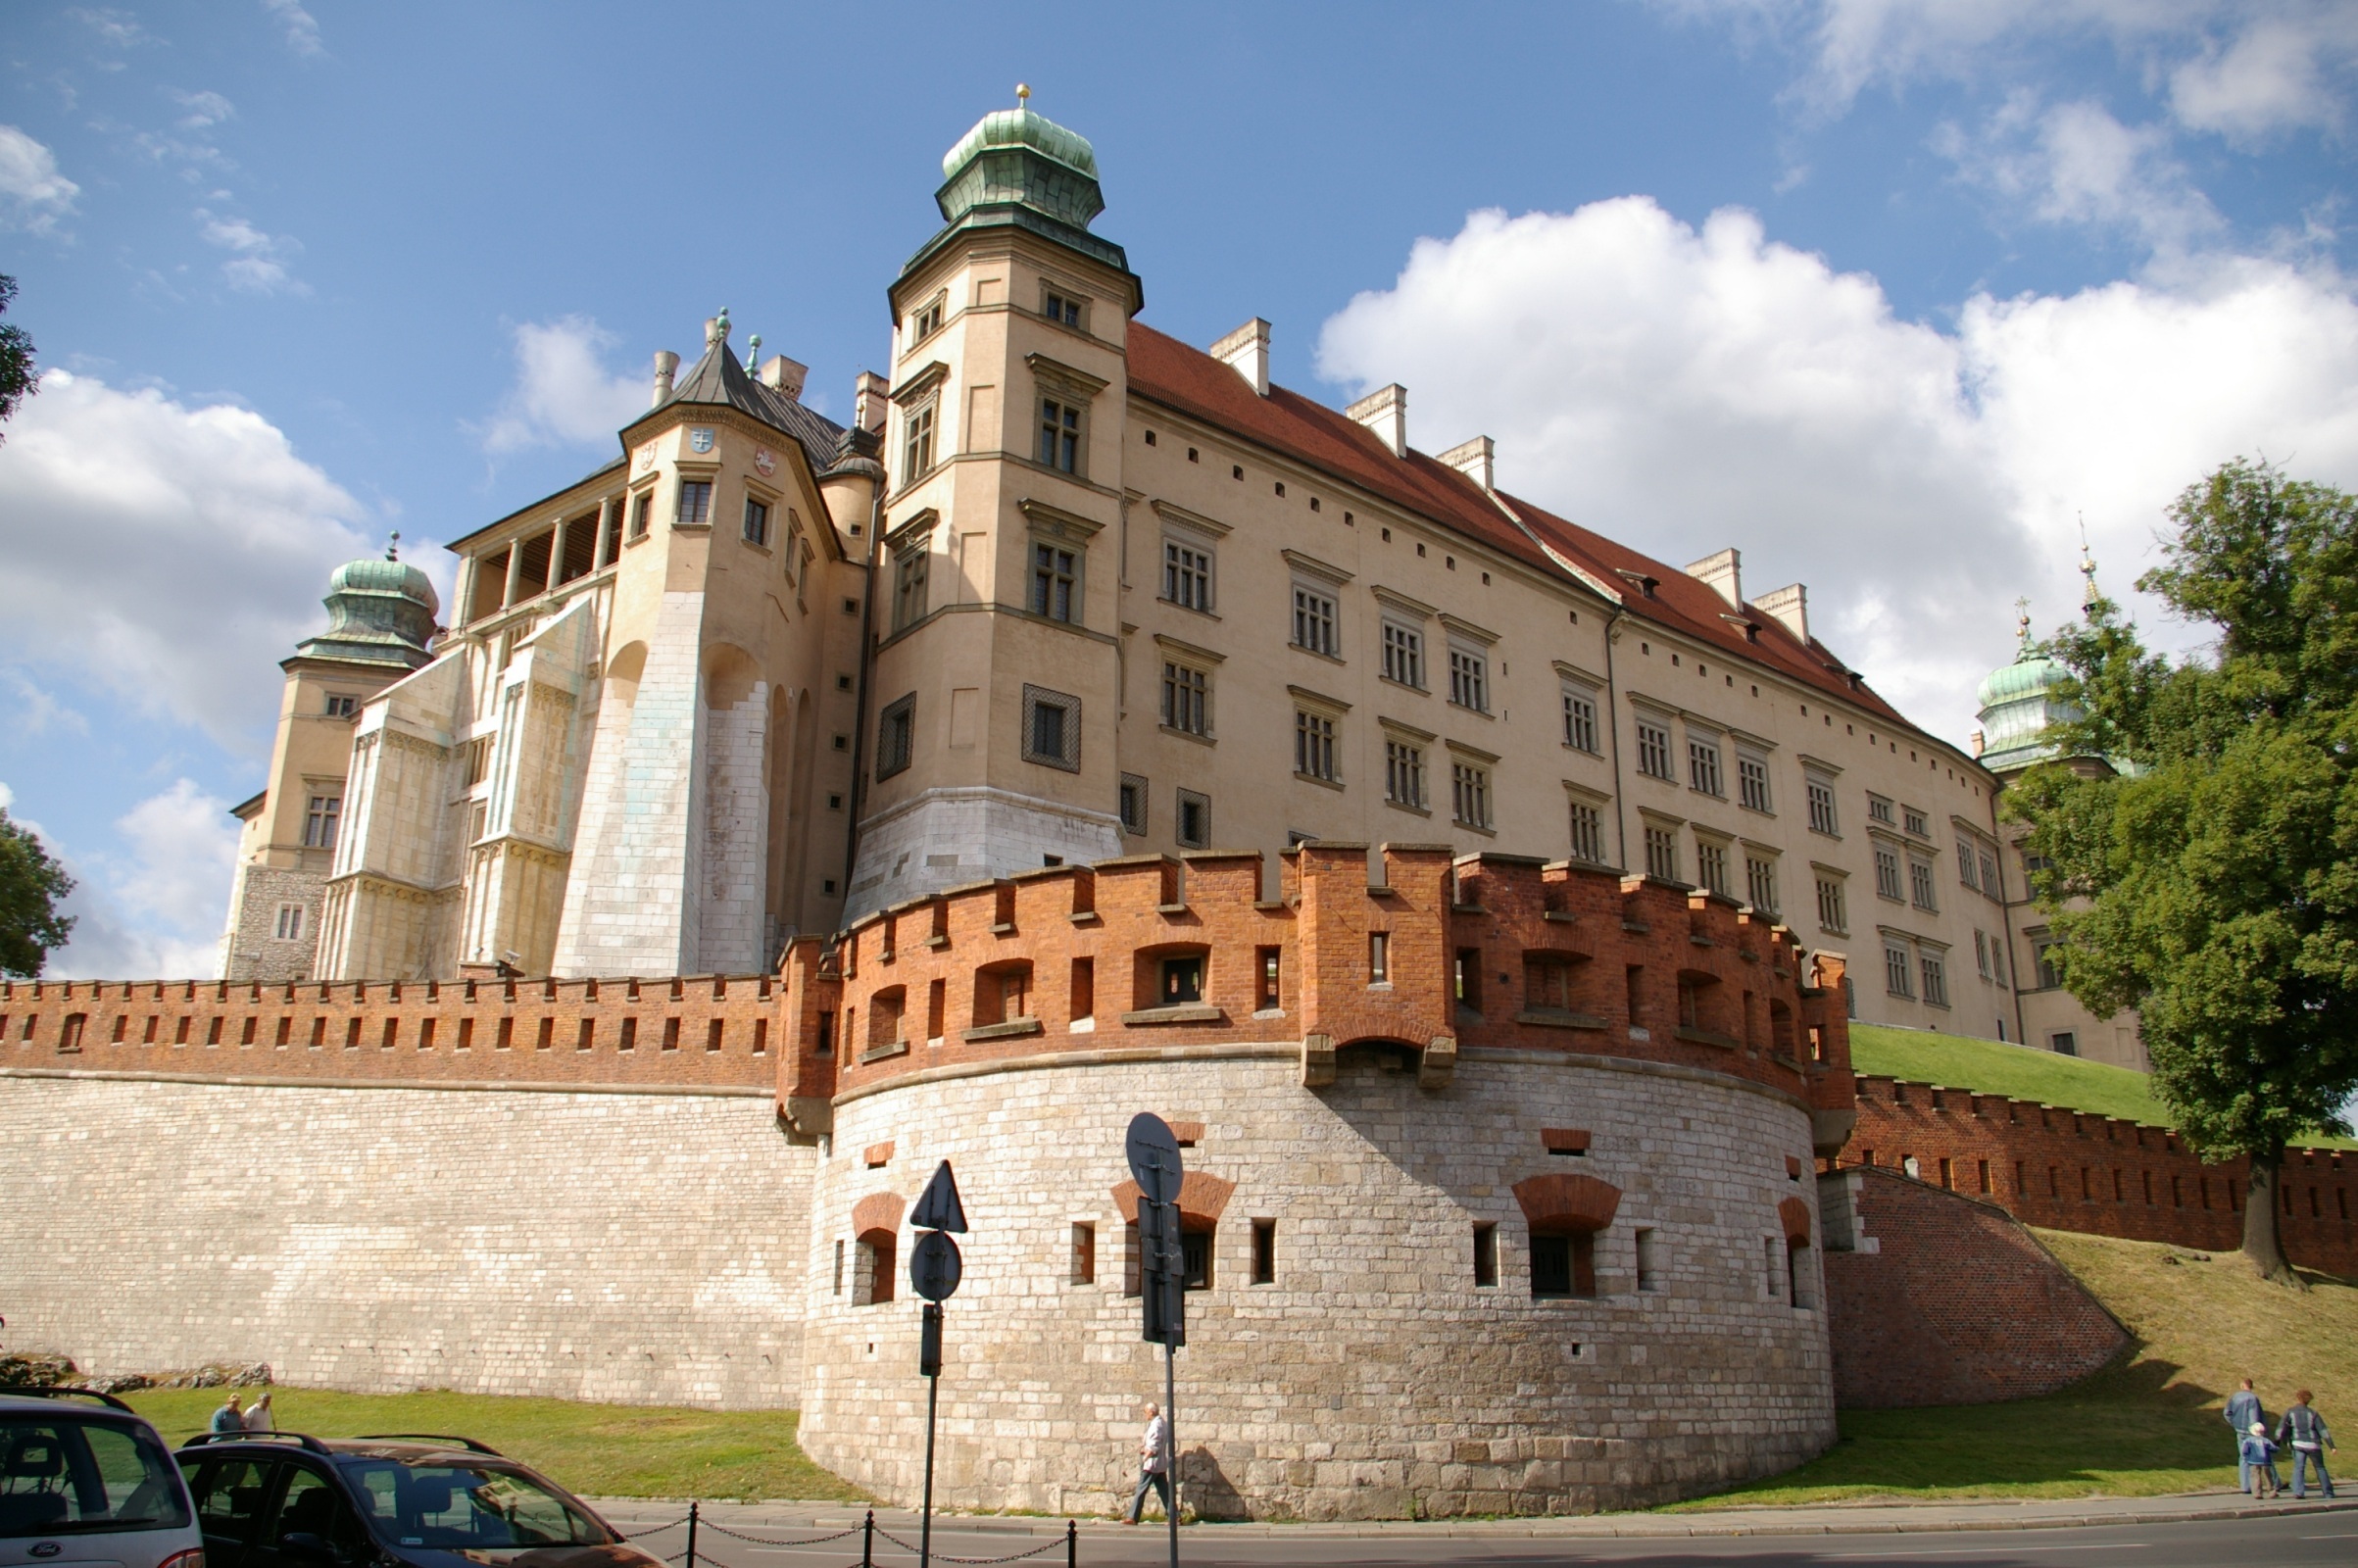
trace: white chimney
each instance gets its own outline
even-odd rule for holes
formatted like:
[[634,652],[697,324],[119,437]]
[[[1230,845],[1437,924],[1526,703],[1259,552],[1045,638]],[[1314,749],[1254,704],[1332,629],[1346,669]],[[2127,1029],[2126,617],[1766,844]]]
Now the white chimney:
[[1805,646],[1809,641],[1806,606],[1806,588],[1796,583],[1770,592],[1750,604],[1752,608],[1780,621]]
[[679,362],[679,355],[668,351],[658,351],[654,357],[654,371],[653,393],[650,407],[660,406],[672,396],[674,388],[674,374]]
[[1400,384],[1395,383],[1381,388],[1349,406],[1345,412],[1347,416],[1374,431],[1396,457],[1404,457],[1407,450],[1405,427],[1406,391]]
[[871,433],[880,433],[885,425],[889,405],[890,379],[871,371],[861,371],[856,381],[855,419],[857,427]]
[[1476,437],[1438,455],[1436,461],[1467,474],[1486,492],[1495,489],[1493,476],[1495,446],[1493,439],[1485,435]]
[[1741,593],[1740,570],[1740,555],[1737,549],[1730,548],[1684,567],[1686,573],[1712,588],[1735,610],[1741,611],[1745,607]]
[[1268,395],[1268,369],[1271,322],[1256,317],[1213,344],[1209,350],[1210,356],[1234,368],[1259,398]]
[[806,366],[780,355],[768,360],[759,371],[759,379],[765,385],[777,390],[790,399],[798,401],[805,385],[808,369]]

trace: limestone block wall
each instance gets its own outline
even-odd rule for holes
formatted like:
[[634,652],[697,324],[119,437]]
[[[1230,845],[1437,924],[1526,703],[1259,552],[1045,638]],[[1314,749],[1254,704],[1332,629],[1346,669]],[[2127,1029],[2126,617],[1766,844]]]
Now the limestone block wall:
[[757,679],[743,699],[724,707],[715,699],[705,715],[703,874],[696,921],[702,968],[741,971],[759,968],[776,956],[763,951],[769,811],[765,762],[768,746],[769,686]]
[[1046,800],[980,785],[936,787],[862,822],[844,919],[847,926],[887,906],[987,878],[1011,876],[1052,863],[1088,864],[1123,855],[1118,817],[1110,811],[1093,812]]
[[0,1230],[11,1348],[61,1351],[94,1372],[169,1369],[217,1360],[270,1362],[281,1382],[364,1391],[422,1388],[727,1407],[793,1405],[799,1396],[799,1312],[812,1152],[782,1133],[765,1093],[617,1093],[241,1085],[0,1074]]
[[[222,974],[230,979],[274,982],[305,979],[312,975],[325,892],[325,877],[320,871],[251,863],[238,867],[232,894],[232,910],[224,946]],[[288,903],[303,908],[298,936],[288,940],[277,935],[278,909]]]
[[[914,1241],[903,1217],[939,1160],[953,1160],[970,1222],[963,1286],[949,1305],[936,1494],[958,1506],[1104,1512],[1128,1497],[1142,1400],[1160,1397],[1160,1350],[1140,1341],[1140,1301],[1125,1293],[1122,1132],[1136,1110],[1154,1109],[1194,1140],[1184,1157],[1214,1204],[1212,1287],[1189,1295],[1189,1346],[1179,1353],[1177,1432],[1189,1500],[1210,1515],[1351,1517],[1576,1511],[1662,1500],[1796,1464],[1834,1440],[1830,1353],[1809,1249],[1801,1250],[1802,1308],[1786,1286],[1790,1237],[1814,1237],[1810,1115],[1794,1096],[1692,1068],[1531,1052],[1469,1051],[1444,1092],[1421,1090],[1407,1053],[1391,1047],[1344,1050],[1331,1087],[1302,1088],[1297,1044],[1287,1040],[978,1063],[932,1070],[842,1096],[814,1184],[802,1441],[817,1460],[898,1500],[919,1491],[926,1389],[916,1367],[919,1302],[860,1303],[860,1233],[879,1223],[897,1230],[896,1268]],[[1579,1179],[1619,1195],[1596,1239],[1594,1298],[1533,1298],[1528,1193]],[[1495,1225],[1496,1285],[1477,1283],[1477,1225]],[[1256,1225],[1268,1223],[1273,1281],[1253,1283]],[[1078,1281],[1075,1226],[1092,1227],[1095,1277]]]

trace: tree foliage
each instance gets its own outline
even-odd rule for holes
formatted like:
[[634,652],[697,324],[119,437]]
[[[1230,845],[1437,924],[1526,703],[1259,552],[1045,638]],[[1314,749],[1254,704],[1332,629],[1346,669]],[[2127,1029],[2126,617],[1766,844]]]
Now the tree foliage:
[[[0,322],[0,422],[12,416],[23,399],[38,391],[37,375],[33,358],[35,350],[31,339],[23,327],[14,323]],[[15,277],[0,273],[0,315],[4,315],[19,291]]]
[[[2025,849],[2047,861],[2033,885],[2060,944],[2053,955],[2066,986],[2098,1015],[2137,1007],[2158,1092],[2189,1145],[2209,1159],[2247,1155],[2252,1165],[2244,1249],[2266,1272],[2289,1278],[2276,1234],[2277,1173],[2287,1141],[2318,1129],[2343,1131],[2338,1111],[2358,1084],[2358,498],[2237,459],[2183,494],[2173,506],[2164,562],[2137,584],[2217,636],[2206,656],[2174,662],[2148,652],[2117,606],[2101,599],[2046,646],[2072,672],[2058,696],[2084,709],[2086,717],[2054,733],[2062,760],[2036,767],[2008,793],[2009,812],[2030,827]],[[2122,771],[2091,776],[2069,765],[2070,758],[2108,757]]]
[[5,808],[0,808],[0,975],[30,977],[39,975],[49,952],[65,944],[75,921],[58,913],[58,907],[75,883],[48,854],[32,832],[9,820]]

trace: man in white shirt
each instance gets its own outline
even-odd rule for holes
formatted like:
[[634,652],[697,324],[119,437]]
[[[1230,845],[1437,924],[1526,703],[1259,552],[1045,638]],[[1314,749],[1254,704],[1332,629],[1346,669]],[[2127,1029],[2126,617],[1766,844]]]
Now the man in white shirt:
[[1148,1421],[1140,1445],[1141,1470],[1127,1525],[1139,1525],[1145,1501],[1150,1489],[1159,1491],[1166,1516],[1173,1515],[1175,1508],[1169,1474],[1169,1424],[1154,1403],[1144,1406]]

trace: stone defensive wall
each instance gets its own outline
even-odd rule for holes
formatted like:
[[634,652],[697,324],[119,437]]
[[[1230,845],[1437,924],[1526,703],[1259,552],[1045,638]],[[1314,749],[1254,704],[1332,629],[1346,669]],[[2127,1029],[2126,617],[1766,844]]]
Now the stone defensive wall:
[[786,965],[808,1049],[780,1067],[793,1115],[828,1119],[814,1187],[802,1441],[817,1460],[896,1499],[917,1494],[925,1403],[914,1307],[896,1278],[910,1204],[940,1160],[954,1162],[970,1223],[963,1287],[948,1305],[938,1487],[963,1506],[1103,1511],[1127,1498],[1142,1400],[1160,1397],[1159,1350],[1141,1342],[1135,1208],[1122,1133],[1137,1110],[1162,1113],[1188,1151],[1189,1345],[1179,1355],[1177,1438],[1189,1501],[1210,1516],[1369,1517],[1578,1511],[1666,1499],[1798,1463],[1835,1436],[1811,1156],[1847,1127],[1847,1038],[1831,956],[1808,986],[1789,935],[1719,899],[1584,868],[1391,845],[1315,844],[1287,855],[1280,899],[1262,902],[1254,858],[1212,855],[1053,869],[890,907],[851,928],[831,957],[811,943]]
[[[1900,1169],[1928,1183],[1993,1202],[2028,1224],[2219,1251],[2240,1248],[2248,1161],[2203,1162],[2169,1129],[1996,1096],[1873,1075],[1856,1078],[1857,1123],[1841,1164]],[[2347,1278],[2358,1275],[2358,1216],[2352,1212],[2358,1166],[2344,1151],[2288,1149],[2281,1173],[2281,1234],[2286,1253],[2295,1264]]]

